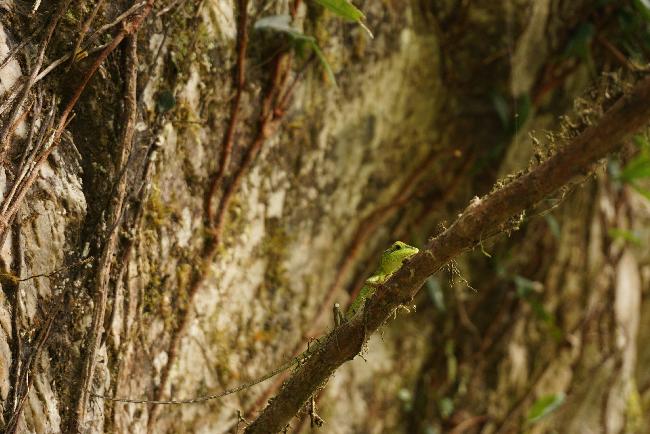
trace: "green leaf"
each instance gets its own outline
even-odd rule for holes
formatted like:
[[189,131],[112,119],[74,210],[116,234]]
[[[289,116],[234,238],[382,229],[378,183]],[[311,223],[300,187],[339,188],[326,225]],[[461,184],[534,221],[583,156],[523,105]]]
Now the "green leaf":
[[610,175],[615,179],[620,180],[621,169],[622,170],[620,161],[612,159],[607,161],[607,170]]
[[157,94],[156,104],[156,108],[159,113],[165,113],[169,111],[174,108],[176,104],[176,100],[174,94],[169,90],[166,89],[161,91]]
[[530,409],[527,416],[527,421],[530,423],[534,423],[551,413],[563,404],[565,397],[564,393],[562,392],[555,394],[542,397],[535,402]]
[[620,239],[631,243],[637,245],[641,245],[641,240],[634,232],[627,230],[619,228],[610,228],[608,231],[608,235],[613,239]]
[[645,136],[641,135],[634,135],[632,139],[633,143],[642,150],[646,151],[650,151],[650,141]]
[[556,218],[549,214],[545,216],[545,218],[547,225],[548,225],[551,232],[556,239],[559,239],[561,235],[561,229],[559,224]]
[[516,112],[515,117],[516,129],[520,129],[529,117],[532,109],[532,102],[529,94],[524,94],[519,96],[516,100]]
[[401,388],[398,392],[397,394],[397,398],[401,401],[403,409],[408,412],[412,411],[413,405],[413,395],[411,391],[409,389],[405,388]]
[[446,419],[447,418],[452,415],[452,414],[454,410],[454,403],[452,399],[448,397],[443,397],[445,398],[440,399],[438,403],[441,416]]
[[630,182],[639,179],[650,177],[650,154],[642,153],[627,164],[623,170],[621,171],[620,178],[623,182]]
[[413,400],[412,392],[408,389],[406,388],[402,388],[398,391],[397,398],[404,402],[409,402]]
[[362,11],[357,8],[348,0],[314,0],[314,1],[335,14],[347,20],[356,22],[359,25],[366,31],[371,38],[373,38],[373,34],[370,30],[364,23],[365,16]]
[[458,373],[458,361],[455,355],[454,344],[454,340],[448,340],[445,344],[445,352],[447,364],[447,379],[452,383],[456,380]]
[[617,174],[616,178],[622,182],[631,183],[637,180],[650,177],[650,143],[646,137],[642,135],[635,135],[633,138],[633,142],[640,150],[639,154],[634,158]]
[[269,29],[286,33],[291,35],[295,34],[298,35],[302,35],[298,30],[291,26],[291,19],[290,15],[274,15],[261,18],[256,21],[254,25],[254,29]]
[[[336,86],[336,80],[333,72],[315,38],[304,34],[291,25],[291,17],[288,15],[276,15],[260,18],[254,25],[254,29],[277,31],[288,35],[293,41],[307,46],[312,49],[325,71],[330,81]],[[295,48],[299,48],[298,44]]]
[[546,310],[539,298],[536,294],[538,283],[518,275],[514,275],[513,280],[516,286],[516,292],[519,297],[529,304],[536,318],[544,323],[552,337],[559,341],[563,336],[563,331],[558,327],[554,316]]
[[445,311],[444,293],[441,286],[439,280],[434,276],[430,276],[426,281],[426,286],[427,292],[430,298],[438,310],[442,312]]
[[650,190],[646,189],[641,187],[635,183],[631,183],[630,185],[634,188],[634,190],[638,192],[639,194],[643,195],[646,199],[650,201]]
[[502,124],[504,130],[509,130],[510,126],[510,119],[511,113],[509,105],[505,98],[502,94],[495,90],[492,92],[491,97],[493,106]]
[[522,126],[530,116],[532,109],[532,104],[529,94],[524,94],[510,98],[494,88],[490,93],[491,101],[505,132],[509,135],[513,135],[519,132]]
[[590,56],[590,45],[595,33],[595,28],[593,24],[587,22],[579,25],[569,41],[565,50],[565,54],[568,56],[574,56],[586,61]]
[[348,20],[357,22],[365,18],[365,15],[357,8],[347,0],[313,0],[317,3],[339,16],[343,18]]
[[525,299],[535,292],[535,286],[536,288],[535,282],[516,274],[513,278],[517,291],[518,296]]
[[645,20],[650,21],[650,1],[646,0],[633,0],[633,2],[637,9],[643,17]]
[[336,80],[333,72],[323,53],[318,46],[314,40],[312,44],[312,48],[314,51],[325,71],[330,81],[336,86]]

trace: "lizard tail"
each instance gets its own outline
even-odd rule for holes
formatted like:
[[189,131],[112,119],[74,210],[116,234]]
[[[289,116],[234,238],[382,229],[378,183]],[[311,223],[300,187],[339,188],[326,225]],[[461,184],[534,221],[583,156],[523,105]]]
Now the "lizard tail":
[[238,392],[263,382],[273,377],[286,370],[297,363],[301,360],[301,356],[292,359],[270,372],[249,382],[220,392],[215,394],[206,395],[198,397],[183,399],[160,400],[138,399],[115,397],[98,394],[91,392],[91,396],[95,398],[102,399],[107,401],[138,404],[167,405],[176,405],[200,403],[221,398]]

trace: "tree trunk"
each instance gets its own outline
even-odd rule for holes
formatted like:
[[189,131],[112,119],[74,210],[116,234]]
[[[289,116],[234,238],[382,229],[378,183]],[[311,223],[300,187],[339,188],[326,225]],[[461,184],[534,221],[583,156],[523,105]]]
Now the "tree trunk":
[[[554,152],[576,125],[558,118],[567,112],[596,123],[595,102],[575,99],[590,87],[597,100],[613,88],[624,88],[631,73],[610,74],[624,59],[616,55],[617,14],[640,7],[637,3],[548,0],[356,2],[375,38],[312,1],[150,1],[138,8],[126,1],[24,3],[14,0],[0,4],[1,184],[0,251],[0,421],[6,432],[160,433],[241,432],[277,391],[283,375],[226,397],[197,404],[167,406],[114,402],[95,395],[161,400],[186,399],[214,394],[263,375],[300,352],[332,326],[332,303],[348,304],[375,268],[380,253],[397,238],[418,247],[451,223],[466,203]],[[648,231],[650,202],[614,174],[636,155],[630,145],[606,168],[604,164],[511,224],[508,235],[489,239],[430,279],[416,298],[374,337],[355,360],[342,366],[314,398],[325,432],[484,433],[650,433],[642,416],[650,407],[649,332],[650,328]],[[263,17],[288,14],[297,30],[315,38],[337,82],[333,84],[310,42],[255,24]],[[291,422],[288,432],[309,432],[309,404]],[[41,78],[37,75],[59,58],[65,59]]]

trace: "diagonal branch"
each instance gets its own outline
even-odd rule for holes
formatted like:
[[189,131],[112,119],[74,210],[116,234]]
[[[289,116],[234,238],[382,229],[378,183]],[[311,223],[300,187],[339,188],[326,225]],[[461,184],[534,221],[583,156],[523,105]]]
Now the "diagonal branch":
[[292,376],[255,421],[245,430],[246,434],[277,432],[281,431],[314,393],[323,386],[333,372],[341,365],[356,356],[370,335],[386,322],[399,306],[410,302],[427,278],[445,265],[451,259],[476,246],[485,235],[501,232],[509,226],[508,220],[525,210],[582,174],[588,173],[592,165],[616,150],[636,131],[650,123],[650,77],[646,77],[637,84],[628,95],[623,96],[607,111],[598,124],[587,129],[547,160],[534,169],[481,199],[474,199],[451,226],[439,235],[431,239],[425,249],[416,255],[388,280],[366,304],[363,314],[356,316],[336,329],[336,339],[331,335],[324,339],[323,344]]

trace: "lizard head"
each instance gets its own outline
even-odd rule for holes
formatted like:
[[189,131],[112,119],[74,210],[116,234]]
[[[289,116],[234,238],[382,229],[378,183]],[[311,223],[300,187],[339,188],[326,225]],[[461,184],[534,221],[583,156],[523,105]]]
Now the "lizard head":
[[398,270],[401,266],[404,260],[414,255],[419,252],[419,249],[400,241],[396,241],[386,250],[383,253],[380,260],[380,267],[379,274],[387,276]]

